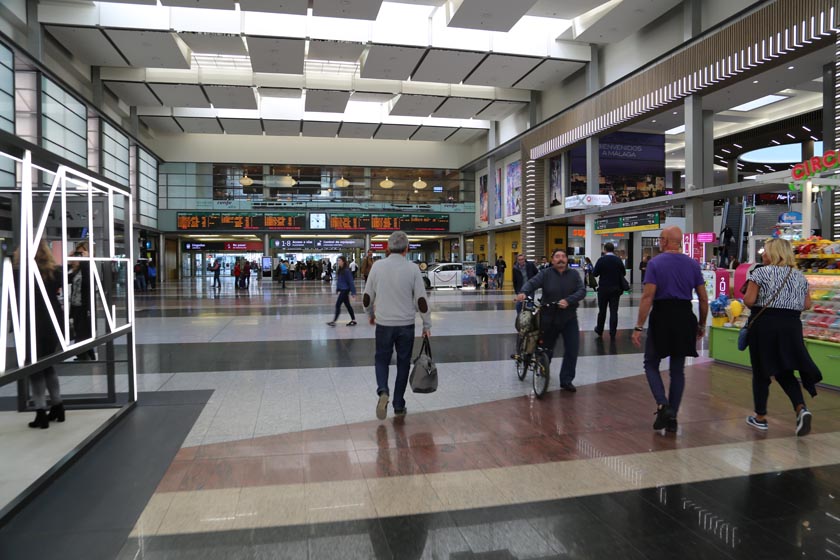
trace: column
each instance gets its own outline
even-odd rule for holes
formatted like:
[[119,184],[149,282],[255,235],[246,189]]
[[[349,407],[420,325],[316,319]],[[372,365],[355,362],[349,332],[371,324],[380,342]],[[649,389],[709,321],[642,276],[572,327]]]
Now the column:
[[272,257],[273,256],[271,250],[269,235],[268,233],[267,233],[263,235],[263,240],[264,244],[263,255],[266,256]]
[[100,75],[100,66],[91,66],[90,70],[91,80],[91,86],[93,103],[95,107],[103,107],[104,87]]
[[683,0],[683,37],[685,42],[700,34],[702,21],[701,8],[701,4],[700,0]]
[[[801,192],[802,202],[802,235],[804,239],[810,237],[814,228],[815,222],[813,211],[813,194],[811,190],[812,185],[812,181],[807,181]],[[801,160],[804,161],[809,160],[814,154],[814,142],[811,140],[802,143]]]
[[[587,194],[599,194],[600,188],[599,142],[598,137],[592,137],[586,140],[586,154],[587,160],[586,164],[587,180]],[[593,214],[589,214],[585,216],[585,253],[592,258],[599,256],[601,243],[600,236],[595,233],[594,228],[597,215]]]
[[488,178],[487,182],[488,194],[488,227],[492,228],[495,224],[496,208],[501,202],[496,199],[496,160],[493,156],[487,158],[487,170]]
[[368,251],[370,251],[371,238],[371,234],[365,234],[364,241],[364,247],[365,255],[366,257]]
[[38,18],[38,8],[39,0],[26,0],[26,19],[27,27],[26,32],[27,44],[27,48],[31,56],[39,61],[43,59],[43,40],[41,28]]
[[459,233],[458,240],[458,262],[463,263],[465,258],[464,247],[464,235]]
[[[685,102],[686,138],[686,147],[685,151],[686,159],[686,191],[694,191],[713,185],[713,113],[702,109],[702,97],[695,95],[687,97]],[[700,198],[694,198],[686,200],[686,232],[692,233],[713,231],[713,201],[705,201]]]
[[495,231],[489,231],[488,234],[487,250],[486,253],[487,257],[486,258],[490,265],[491,266],[495,264]]
[[537,221],[545,216],[545,197],[546,193],[545,182],[545,171],[546,163],[545,159],[532,160],[527,150],[523,148],[520,152],[523,176],[521,205],[522,211],[520,234],[520,252],[530,259],[545,254],[545,228],[543,223]]
[[[837,106],[840,102],[836,97],[836,90],[837,86],[835,62],[823,67],[823,102],[822,106],[823,124],[823,153],[829,150],[836,150],[837,146],[837,119],[838,113]],[[840,212],[840,196],[837,192],[838,188],[831,190],[823,191],[822,195],[823,199],[821,219],[822,229],[822,236],[826,239],[836,239],[834,234],[836,227],[834,216],[835,212]]]
[[167,280],[166,267],[166,252],[165,237],[162,233],[158,235],[157,254],[157,263],[158,272],[157,281],[159,284]]
[[739,182],[739,179],[737,163],[738,163],[737,158],[727,160],[727,183],[732,184]]

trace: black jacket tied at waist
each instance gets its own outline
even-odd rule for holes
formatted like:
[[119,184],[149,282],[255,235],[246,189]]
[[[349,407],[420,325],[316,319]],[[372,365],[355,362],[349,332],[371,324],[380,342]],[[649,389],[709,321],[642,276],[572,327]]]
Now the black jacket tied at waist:
[[655,350],[658,358],[671,357],[698,357],[696,345],[698,326],[698,321],[693,311],[691,300],[669,299],[654,300],[649,322],[649,336],[653,338]]

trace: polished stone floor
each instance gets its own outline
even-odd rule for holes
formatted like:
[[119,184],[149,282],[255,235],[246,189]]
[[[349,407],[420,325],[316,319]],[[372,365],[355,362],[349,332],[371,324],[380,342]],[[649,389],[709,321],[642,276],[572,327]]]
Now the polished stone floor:
[[[582,343],[574,394],[559,390],[556,374],[544,399],[533,398],[529,381],[518,381],[509,357],[514,345],[512,292],[443,291],[430,294],[433,312],[432,345],[441,380],[437,394],[407,396],[408,416],[376,421],[372,327],[362,320],[351,328],[344,310],[336,328],[329,327],[335,295],[321,282],[289,283],[286,291],[264,280],[238,292],[229,280],[219,292],[203,280],[173,283],[137,299],[140,406],[91,453],[57,480],[52,492],[0,531],[0,558],[68,558],[76,546],[86,558],[154,559],[165,558],[828,558],[840,558],[840,393],[825,389],[808,405],[814,413],[814,432],[806,438],[794,438],[794,419],[783,393],[774,385],[771,391],[769,432],[755,432],[743,422],[752,405],[749,371],[711,362],[703,352],[687,366],[687,388],[676,435],[652,430],[654,405],[642,372],[642,355],[629,341],[639,295],[622,297],[617,339],[594,337],[596,301],[591,292],[578,312]],[[61,381],[82,386],[91,378],[68,374]],[[67,522],[57,511],[88,521]],[[94,500],[67,499],[85,492]]]

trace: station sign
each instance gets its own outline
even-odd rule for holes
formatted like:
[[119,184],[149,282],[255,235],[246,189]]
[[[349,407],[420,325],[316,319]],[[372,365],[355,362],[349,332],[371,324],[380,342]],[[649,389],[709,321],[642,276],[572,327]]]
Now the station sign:
[[279,239],[279,245],[275,243],[281,251],[341,251],[351,249],[364,249],[364,239],[299,239]]

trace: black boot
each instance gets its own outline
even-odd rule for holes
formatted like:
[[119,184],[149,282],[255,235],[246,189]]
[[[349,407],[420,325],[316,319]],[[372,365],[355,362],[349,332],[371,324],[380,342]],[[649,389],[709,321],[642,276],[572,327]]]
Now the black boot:
[[50,421],[65,422],[65,409],[62,402],[51,406],[48,415],[48,420]]
[[45,429],[49,428],[49,420],[45,409],[36,409],[36,416],[34,421],[29,423],[28,426],[32,428],[36,428]]

